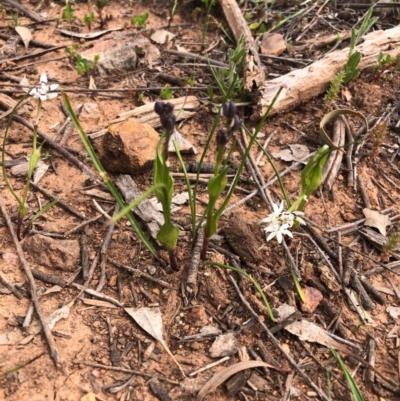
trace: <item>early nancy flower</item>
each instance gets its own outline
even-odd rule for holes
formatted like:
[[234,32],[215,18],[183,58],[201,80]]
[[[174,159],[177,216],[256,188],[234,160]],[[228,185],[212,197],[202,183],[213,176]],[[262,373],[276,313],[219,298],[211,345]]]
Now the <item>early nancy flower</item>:
[[[47,77],[46,73],[42,73],[40,77],[40,87],[38,88],[33,88],[33,89],[29,91],[29,95],[33,96],[35,99],[39,99],[42,101],[49,100],[47,99],[52,99],[58,96],[58,92],[52,92],[57,89],[59,85],[58,84],[54,84],[48,85],[47,82]],[[24,90],[28,91],[29,89],[25,88]]]
[[288,235],[289,237],[293,237],[293,235],[289,229],[299,224],[304,225],[306,224],[304,220],[300,217],[305,213],[297,211],[291,212],[287,211],[283,211],[283,200],[279,206],[273,202],[273,212],[261,221],[260,224],[271,223],[263,230],[270,235],[265,240],[269,241],[275,237],[276,237],[279,243],[281,243],[283,239],[283,235]]

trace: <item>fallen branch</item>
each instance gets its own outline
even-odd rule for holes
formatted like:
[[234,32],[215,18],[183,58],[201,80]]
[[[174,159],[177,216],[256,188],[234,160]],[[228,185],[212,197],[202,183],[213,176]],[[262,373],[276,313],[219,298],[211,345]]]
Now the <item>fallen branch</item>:
[[[278,90],[282,88],[281,93],[270,113],[275,114],[285,112],[301,103],[321,94],[328,88],[329,84],[338,72],[343,68],[347,61],[349,52],[349,48],[345,48],[328,54],[323,58],[304,68],[295,70],[278,78],[265,82],[259,89],[259,96],[255,111],[252,117],[254,119],[259,119],[265,113]],[[391,29],[383,31],[375,31],[364,36],[364,42],[355,48],[355,51],[359,51],[362,56],[359,66],[360,69],[365,69],[377,63],[377,59],[380,52],[391,55],[394,59],[400,51],[400,27],[396,27]]]
[[249,92],[251,92],[254,86],[258,88],[265,82],[265,75],[264,68],[259,56],[258,47],[255,42],[249,27],[236,0],[219,0],[220,3],[228,23],[237,42],[242,35],[244,39],[244,46],[247,50],[247,51],[244,61],[244,89]]

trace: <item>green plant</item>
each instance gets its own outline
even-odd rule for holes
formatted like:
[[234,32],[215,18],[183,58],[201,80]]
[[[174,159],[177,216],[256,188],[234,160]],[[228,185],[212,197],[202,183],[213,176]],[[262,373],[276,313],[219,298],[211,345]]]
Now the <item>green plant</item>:
[[242,270],[228,265],[221,264],[216,262],[207,261],[203,264],[206,265],[211,265],[220,267],[225,269],[234,271],[245,277],[251,281],[254,286],[256,290],[260,295],[266,308],[271,321],[276,321],[275,316],[274,318],[273,312],[269,304],[265,294],[259,284],[253,277]]
[[65,50],[67,54],[70,61],[75,61],[77,56],[77,52],[79,49],[79,45],[77,44],[72,44],[72,45],[65,48]]
[[354,51],[355,47],[361,39],[377,21],[377,17],[372,18],[372,8],[370,8],[365,15],[365,16],[359,30],[356,32],[353,27],[351,31],[351,35],[348,58],[347,62],[341,71],[340,70],[333,80],[327,94],[324,99],[327,106],[330,107],[338,95],[340,88],[340,86],[358,78],[361,71],[358,67],[361,57],[361,53],[358,51]]
[[162,205],[164,217],[164,223],[157,235],[157,239],[165,248],[168,252],[170,260],[170,266],[175,271],[179,270],[175,257],[175,250],[179,233],[179,228],[171,222],[171,208],[174,186],[174,181],[170,171],[168,159],[169,154],[168,150],[168,146],[170,139],[175,127],[175,116],[173,113],[174,106],[170,103],[156,102],[154,107],[155,111],[160,117],[160,121],[164,130],[157,147],[153,170],[153,185],[164,185],[154,192],[158,200]]
[[[24,91],[28,93],[16,104],[11,113],[7,122],[6,128],[3,140],[2,155],[2,170],[3,178],[10,192],[18,203],[17,226],[17,236],[20,241],[21,239],[21,232],[24,219],[28,211],[26,203],[28,197],[30,186],[34,171],[41,157],[41,150],[43,142],[39,147],[37,143],[37,134],[40,118],[42,106],[42,102],[56,97],[57,93],[53,91],[58,88],[58,84],[47,85],[47,77],[44,72],[40,77],[40,87],[31,89],[27,87],[23,87]],[[19,106],[29,95],[38,100],[36,116],[34,123],[32,148],[33,148],[32,152],[29,158],[29,164],[27,177],[22,196],[20,196],[15,192],[8,179],[5,168],[5,152],[8,134],[14,113]],[[28,81],[23,81],[20,83],[29,85]]]
[[62,10],[62,14],[61,18],[69,23],[70,26],[75,19],[74,11],[75,11],[72,7],[70,3],[67,3],[65,8]]
[[381,78],[385,71],[392,69],[396,70],[400,70],[400,53],[396,55],[395,59],[389,54],[384,55],[381,51],[378,56],[378,63],[377,65],[372,67],[373,70],[375,70],[375,74],[373,80],[374,81],[376,81]]
[[132,15],[131,21],[131,25],[140,29],[145,28],[148,21],[149,14],[147,13],[149,12],[143,12],[145,13],[133,16]]
[[104,12],[104,8],[109,4],[109,1],[107,0],[96,0],[95,3],[97,16],[99,21],[100,27],[100,29],[104,29],[108,19]]
[[389,237],[387,242],[383,244],[383,250],[386,254],[396,249],[398,246],[400,242],[400,232],[396,232]]
[[167,100],[173,99],[173,97],[174,97],[169,84],[167,84],[161,91],[160,95],[162,99]]
[[[244,91],[243,86],[243,80],[241,77],[243,67],[243,63],[246,52],[244,45],[244,39],[243,36],[238,40],[236,48],[228,50],[229,68],[221,68],[211,67],[212,73],[219,89],[224,98],[227,99],[242,95]],[[210,99],[214,97],[214,93],[211,87],[207,87],[207,91]]]
[[18,13],[11,13],[12,22],[8,22],[8,27],[11,29],[16,29],[14,28],[21,25],[19,21],[19,17]]
[[[90,141],[86,134],[82,128],[66,94],[63,94],[63,101],[70,117],[94,165],[103,181],[117,202],[121,209],[125,212],[124,214],[128,219],[139,238],[150,252],[157,258],[156,252],[152,244],[147,238],[132,214],[131,209],[127,209],[122,197],[110,179],[107,173],[98,159]],[[151,188],[136,200],[138,204],[156,188]]]
[[76,57],[76,62],[75,66],[77,71],[79,75],[83,75],[91,73],[95,68],[98,61],[100,57],[97,55],[94,56],[94,60],[93,62],[82,57],[81,55],[77,54]]
[[330,348],[330,349],[333,355],[337,361],[340,367],[347,382],[352,395],[353,396],[355,401],[364,401],[364,399],[360,391],[353,378],[349,372],[346,366],[337,352],[331,347]]
[[212,7],[216,5],[216,0],[202,0],[206,7],[206,14],[205,21],[203,25],[202,34],[202,49],[203,47],[204,49],[206,36],[209,24],[209,18],[211,10]]
[[87,26],[89,31],[91,31],[92,24],[95,22],[96,18],[93,12],[90,12],[90,13],[84,16],[84,21]]

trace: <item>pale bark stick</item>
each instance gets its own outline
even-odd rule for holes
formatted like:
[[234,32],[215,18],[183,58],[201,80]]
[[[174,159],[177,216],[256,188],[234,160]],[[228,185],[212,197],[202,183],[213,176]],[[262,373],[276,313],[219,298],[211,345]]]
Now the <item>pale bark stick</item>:
[[[259,119],[266,111],[279,89],[283,88],[271,111],[271,115],[285,112],[293,108],[299,104],[319,95],[328,89],[330,83],[335,76],[344,66],[348,60],[349,48],[345,48],[328,54],[323,58],[304,68],[296,70],[275,79],[265,82],[259,89],[259,98],[252,119]],[[362,56],[359,66],[360,69],[365,69],[377,63],[377,59],[380,52],[391,55],[394,59],[400,51],[400,27],[396,27],[388,30],[371,32],[363,37],[364,42],[356,47],[355,50],[360,52]]]
[[239,6],[237,0],[219,0],[227,21],[237,42],[243,34],[244,40],[244,46],[247,50],[244,62],[244,89],[250,93],[254,87],[258,88],[263,84],[266,78],[264,68],[259,56],[258,49],[251,32]]

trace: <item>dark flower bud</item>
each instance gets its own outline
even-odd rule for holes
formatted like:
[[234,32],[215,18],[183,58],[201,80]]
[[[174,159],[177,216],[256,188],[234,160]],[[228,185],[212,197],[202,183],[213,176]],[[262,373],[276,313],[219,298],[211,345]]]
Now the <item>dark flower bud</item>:
[[160,116],[164,114],[165,112],[165,108],[166,104],[164,102],[158,101],[156,101],[154,107],[154,111]]
[[223,115],[225,118],[232,119],[234,118],[237,112],[237,108],[234,102],[230,101],[227,102],[223,104]]
[[172,103],[168,102],[169,103],[165,103],[165,110],[164,110],[166,114],[170,114],[172,113],[174,109],[174,105]]
[[176,119],[174,114],[165,114],[160,117],[161,124],[166,131],[173,131],[173,130],[175,126]]
[[232,133],[240,129],[241,125],[243,121],[238,115],[235,115],[230,125],[230,132]]
[[225,130],[223,129],[219,129],[217,132],[216,137],[217,147],[225,147],[228,141],[228,136]]

